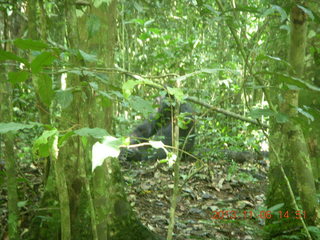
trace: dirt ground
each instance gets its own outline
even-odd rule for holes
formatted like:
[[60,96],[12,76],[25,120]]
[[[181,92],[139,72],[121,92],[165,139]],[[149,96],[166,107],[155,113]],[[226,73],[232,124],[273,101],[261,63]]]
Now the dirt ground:
[[[177,206],[175,232],[174,240],[198,239],[213,239],[217,240],[228,239],[255,240],[262,239],[264,222],[264,200],[267,187],[266,164],[250,163],[239,164],[231,161],[216,159],[209,163],[202,163],[202,169],[195,174],[193,170],[201,164],[190,161],[182,161],[180,170],[182,187],[181,196]],[[169,222],[169,216],[170,200],[173,187],[173,169],[168,167],[166,163],[161,164],[157,162],[146,162],[142,163],[127,163],[123,164],[124,173],[129,199],[141,221],[151,230],[165,237]]]

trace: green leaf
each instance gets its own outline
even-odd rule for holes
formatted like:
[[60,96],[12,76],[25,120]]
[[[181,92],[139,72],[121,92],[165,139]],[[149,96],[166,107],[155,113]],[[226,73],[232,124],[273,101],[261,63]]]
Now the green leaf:
[[261,54],[257,56],[256,60],[259,61],[266,60],[270,61],[274,61],[283,63],[287,66],[290,66],[290,64],[286,61],[278,57],[271,56],[269,55]]
[[26,206],[27,202],[28,201],[19,201],[17,204],[18,208],[21,208]]
[[268,211],[275,212],[281,209],[284,205],[284,203],[281,203],[277,204],[269,208]]
[[57,134],[59,134],[58,133],[57,129],[53,129],[55,130],[44,131],[40,137],[35,140],[33,146],[32,151],[35,156],[42,157],[48,157],[50,154],[50,148],[51,146],[50,141],[52,140],[51,137]]
[[310,19],[314,20],[315,18],[311,10],[304,7],[300,5],[297,5],[299,9],[300,8],[307,16],[309,16]]
[[43,52],[35,58],[31,63],[31,69],[34,74],[39,73],[43,68],[45,66],[52,64],[52,62],[57,58],[50,52]]
[[49,46],[45,43],[41,41],[34,40],[28,39],[17,39],[14,41],[14,45],[19,48],[25,50],[31,50],[40,51],[40,50],[49,48]]
[[98,142],[93,145],[92,150],[92,172],[97,167],[102,165],[105,159],[109,157],[117,158],[119,155],[120,151],[120,147],[122,143],[121,140],[118,139],[111,136],[106,136],[103,141],[102,143]]
[[249,114],[252,118],[257,119],[263,116],[267,117],[271,116],[275,116],[273,115],[277,114],[273,111],[269,109],[256,109],[252,110]]
[[105,4],[110,5],[108,4],[112,1],[110,0],[94,0],[94,2],[93,3],[95,8],[101,7],[99,6],[103,3],[107,3]]
[[315,226],[308,226],[307,228],[314,237],[314,239],[320,239],[320,228]]
[[141,113],[146,117],[151,113],[153,113],[155,111],[152,104],[149,102],[145,100],[138,96],[134,96],[130,98],[129,103],[132,108],[136,111]]
[[84,52],[85,51],[79,50],[80,55],[85,61],[92,62],[97,62],[97,58],[96,55],[89,54]]
[[291,76],[287,74],[283,74],[274,72],[264,71],[265,72],[260,72],[256,74],[266,74],[273,75],[277,78],[276,79],[281,81],[281,82],[296,86],[296,87],[310,90],[319,92],[320,90],[320,88],[305,81],[299,78]]
[[283,123],[288,122],[289,118],[288,116],[282,113],[276,113],[275,117],[277,122],[279,123]]
[[64,90],[60,90],[56,91],[55,97],[55,101],[60,105],[62,109],[65,109],[69,107],[73,100],[73,95],[71,89],[68,89]]
[[167,87],[167,88],[169,95],[173,95],[175,99],[177,99],[178,102],[182,102],[184,100],[185,96],[183,93],[183,91],[179,88],[173,88]]
[[279,6],[275,5],[273,5],[273,6],[265,11],[262,15],[262,17],[265,17],[269,15],[273,14],[277,12],[280,14],[281,18],[281,22],[285,21],[288,17],[287,14],[284,9]]
[[54,96],[54,92],[52,88],[52,79],[46,74],[42,74],[38,75],[39,79],[38,80],[38,87],[39,95],[41,100],[45,105],[50,106],[52,100]]
[[11,60],[20,62],[26,64],[24,65],[28,65],[28,63],[26,59],[22,58],[21,58],[18,56],[10,52],[5,51],[0,49],[0,61]]
[[126,98],[130,97],[135,86],[141,83],[140,81],[128,80],[130,81],[125,82],[122,87],[123,94],[125,98]]
[[105,129],[99,128],[82,128],[75,131],[73,132],[76,134],[80,136],[91,137],[93,137],[99,139],[104,137],[105,136],[109,135],[107,131]]
[[29,75],[29,72],[25,71],[20,71],[16,72],[9,72],[8,77],[9,82],[13,83],[11,84],[19,83],[23,82],[28,79]]
[[141,19],[133,19],[128,22],[126,23],[136,23],[143,26],[146,21],[147,20]]
[[238,4],[236,8],[232,8],[225,11],[225,12],[232,11],[230,12],[239,11],[245,12],[256,13],[260,13],[259,8],[254,7],[245,5]]
[[33,127],[39,124],[26,124],[11,122],[8,123],[0,123],[0,134],[2,134],[7,133],[12,131],[15,132],[22,129],[28,129]]
[[313,115],[306,111],[301,108],[298,108],[298,112],[304,116],[311,121],[314,121],[315,120]]
[[75,134],[74,133],[73,131],[70,131],[65,134],[59,137],[58,144],[59,147],[62,147],[65,142],[71,137]]
[[139,12],[143,12],[143,7],[135,1],[134,1],[133,5],[134,3],[134,8]]

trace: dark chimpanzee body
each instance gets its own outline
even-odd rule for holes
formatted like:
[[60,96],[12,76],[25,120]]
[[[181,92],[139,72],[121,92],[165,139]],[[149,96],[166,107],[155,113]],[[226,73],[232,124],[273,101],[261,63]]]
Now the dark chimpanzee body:
[[[135,128],[131,135],[131,139],[130,144],[135,144],[145,142],[151,137],[154,136],[154,139],[162,141],[166,145],[172,145],[172,134],[171,113],[171,109],[169,104],[165,100],[161,100],[159,109],[157,114],[153,116],[148,120],[146,120]],[[180,147],[189,152],[193,147],[195,139],[194,130],[194,119],[192,115],[194,111],[188,103],[185,103],[180,105],[180,112],[183,117],[185,123],[183,128],[179,128],[179,135]],[[122,149],[118,159],[131,161],[132,160],[139,161],[160,159],[164,159],[166,155],[163,149],[154,149],[149,146],[143,146],[134,148],[126,149]]]

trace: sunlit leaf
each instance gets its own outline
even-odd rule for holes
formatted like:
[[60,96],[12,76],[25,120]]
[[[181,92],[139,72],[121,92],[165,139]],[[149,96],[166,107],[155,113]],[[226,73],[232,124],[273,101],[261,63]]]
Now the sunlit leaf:
[[98,142],[93,145],[92,150],[92,172],[97,167],[102,165],[105,159],[109,157],[117,158],[119,155],[120,151],[120,147],[123,143],[118,139],[111,136],[106,136],[103,141],[102,143]]
[[52,139],[51,137],[59,133],[58,132],[55,128],[54,130],[44,131],[40,137],[35,140],[33,146],[32,151],[35,156],[42,157],[46,157],[50,155],[50,148],[51,146],[50,141],[52,141]]

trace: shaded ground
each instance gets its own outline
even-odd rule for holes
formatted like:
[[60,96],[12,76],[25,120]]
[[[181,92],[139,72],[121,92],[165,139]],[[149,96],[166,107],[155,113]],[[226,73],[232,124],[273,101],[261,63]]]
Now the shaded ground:
[[[265,167],[257,163],[250,163],[238,164],[230,161],[222,160],[216,161],[205,165],[204,169],[199,172],[195,175],[183,186],[181,198],[178,204],[176,215],[176,226],[174,239],[180,240],[193,239],[262,239],[262,228],[264,224],[264,211],[263,204],[267,181]],[[168,225],[170,201],[171,194],[173,187],[172,169],[165,164],[146,162],[144,163],[129,163],[124,164],[124,174],[128,187],[127,191],[130,200],[142,222],[152,230],[165,237]],[[181,168],[181,174],[182,178],[186,178],[194,163],[183,161]]]
[[[240,164],[221,159],[216,159],[205,165],[203,169],[186,182],[182,189],[181,199],[178,204],[176,215],[175,240],[198,239],[213,239],[217,240],[224,239],[262,239],[262,228],[264,224],[263,203],[267,183],[265,167],[257,163],[248,163]],[[127,184],[128,197],[142,222],[150,229],[165,237],[167,231],[169,215],[170,199],[173,186],[172,168],[169,168],[167,164],[160,164],[156,162],[132,163],[122,163],[125,180]],[[18,174],[19,190],[19,205],[21,216],[21,229],[27,231],[33,216],[39,211],[38,206],[41,197],[43,176],[38,167],[31,164],[26,164],[20,167]],[[6,235],[7,224],[7,209],[6,205],[7,195],[5,184],[4,167],[0,171],[0,222],[1,226],[0,239],[4,239]],[[181,182],[186,179],[190,171],[195,165],[193,161],[183,161],[181,168]],[[230,211],[224,213],[220,211]]]

